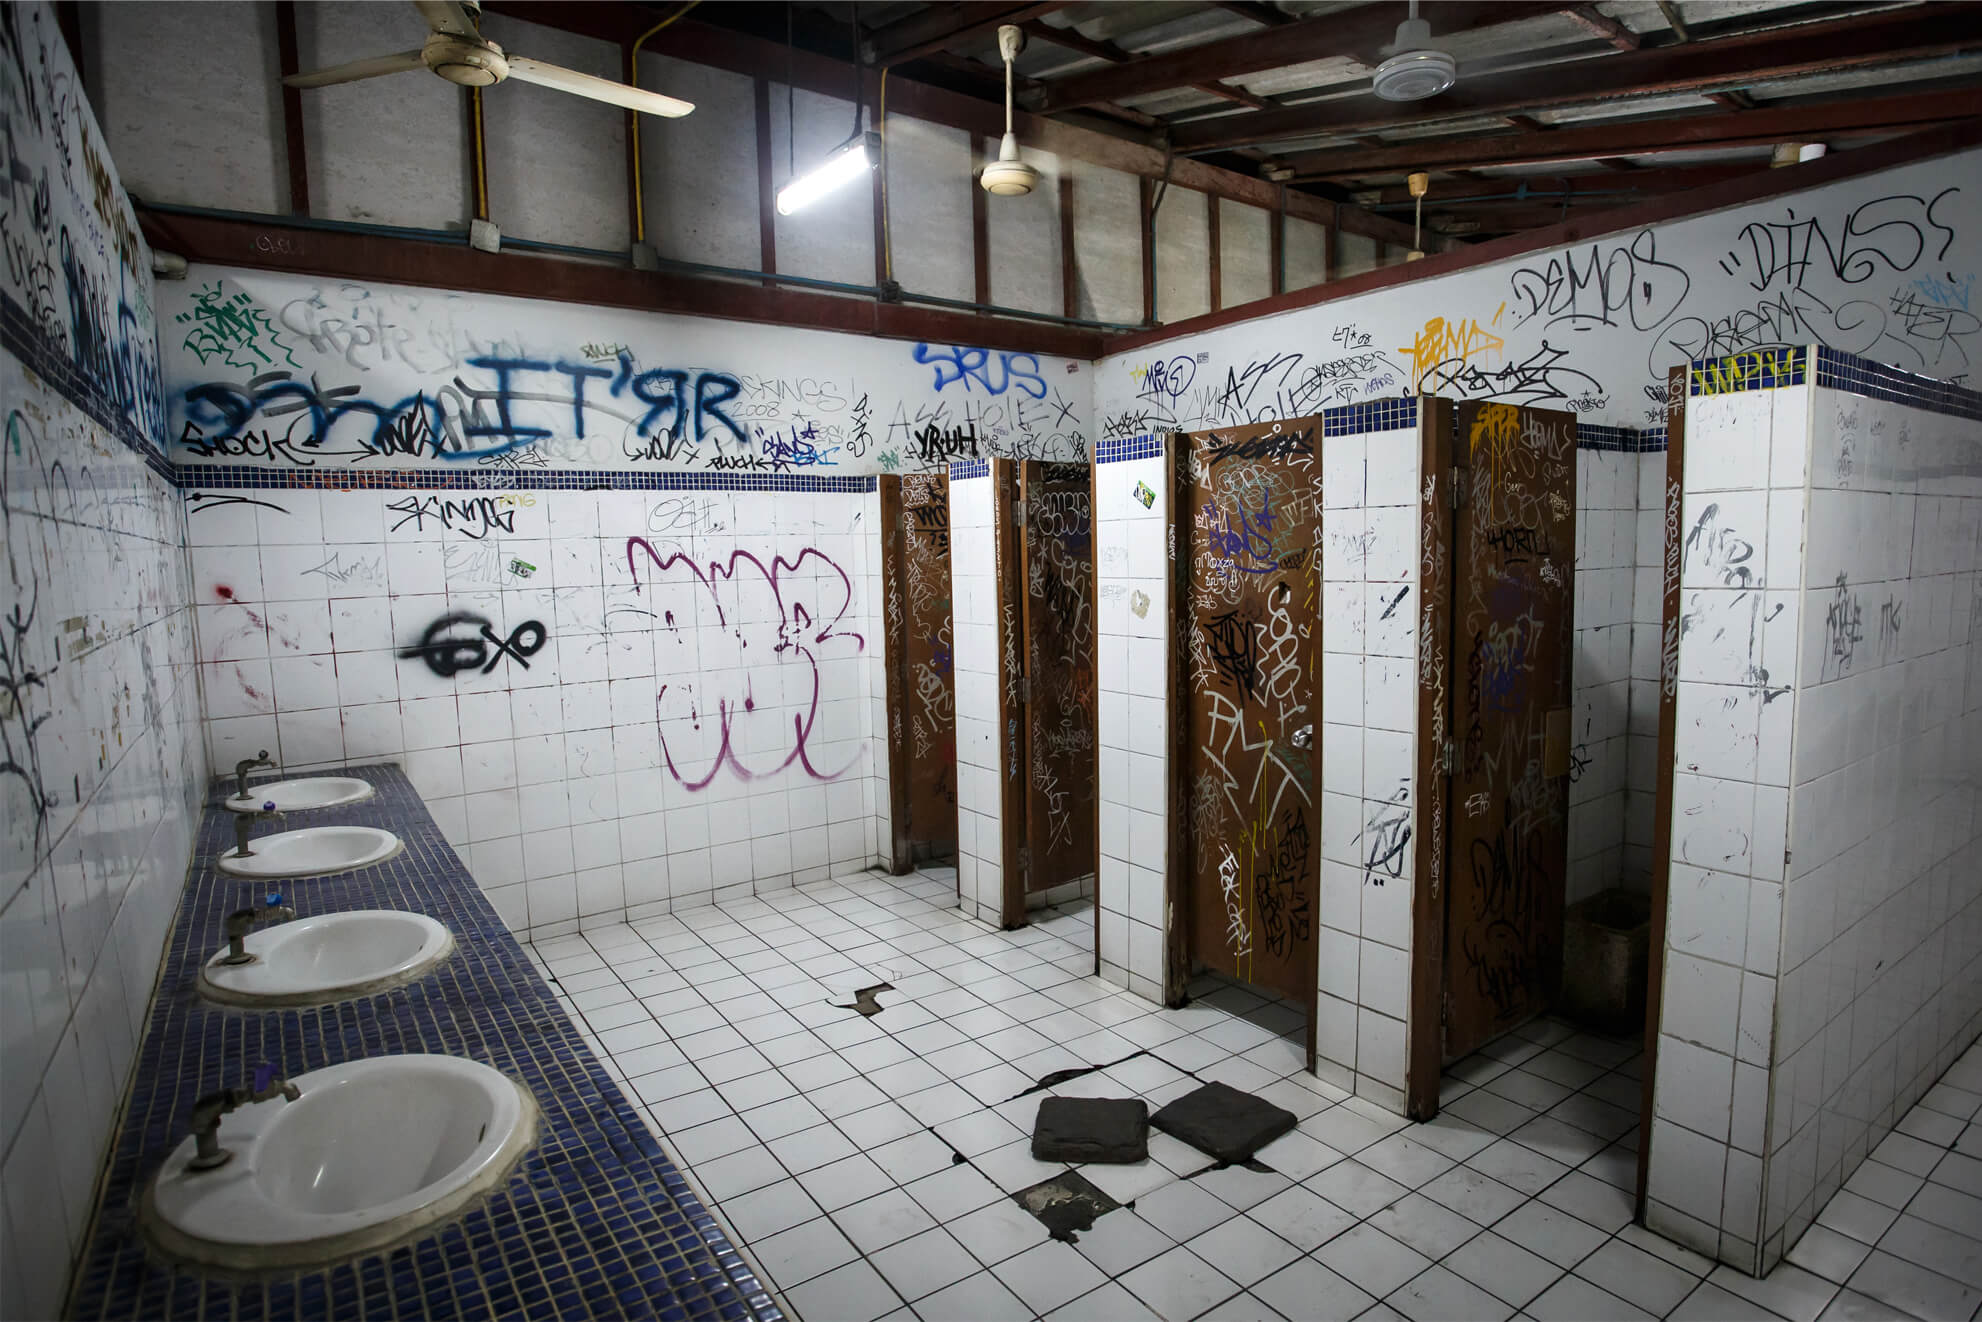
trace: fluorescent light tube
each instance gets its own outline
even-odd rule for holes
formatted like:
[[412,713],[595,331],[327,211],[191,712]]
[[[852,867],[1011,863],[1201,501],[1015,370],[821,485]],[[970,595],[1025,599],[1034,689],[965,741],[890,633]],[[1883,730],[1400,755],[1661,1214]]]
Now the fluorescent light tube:
[[868,131],[844,144],[813,169],[793,180],[778,191],[775,209],[784,216],[794,214],[873,167],[879,160],[879,134]]

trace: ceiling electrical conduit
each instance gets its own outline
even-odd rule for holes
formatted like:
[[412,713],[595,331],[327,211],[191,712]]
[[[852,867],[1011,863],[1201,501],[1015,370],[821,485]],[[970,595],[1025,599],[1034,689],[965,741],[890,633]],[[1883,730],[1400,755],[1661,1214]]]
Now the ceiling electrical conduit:
[[[644,170],[640,142],[640,113],[628,111],[631,155],[634,164],[631,172],[634,242],[645,242],[643,179]],[[644,43],[694,8],[701,0],[687,0],[677,10],[644,32],[633,41],[626,62],[626,80],[629,86],[638,87],[638,59]]]
[[[134,208],[163,215],[176,215],[455,245],[466,245],[469,237],[463,232],[324,219],[271,215],[185,205],[147,202],[133,195]],[[758,282],[766,281],[880,300],[881,292],[876,286],[663,258],[656,259],[660,270]],[[904,291],[889,300],[954,309],[1001,317],[1089,329],[1123,332],[1146,329],[1141,325],[1077,318]],[[503,235],[502,248],[561,255],[627,268],[631,265],[625,252],[582,247]]]

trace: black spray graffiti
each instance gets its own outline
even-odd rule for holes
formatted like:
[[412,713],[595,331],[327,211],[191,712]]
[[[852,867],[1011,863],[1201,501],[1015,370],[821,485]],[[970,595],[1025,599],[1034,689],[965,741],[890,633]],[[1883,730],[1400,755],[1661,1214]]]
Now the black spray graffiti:
[[474,670],[489,674],[505,656],[528,670],[528,658],[541,651],[548,641],[548,631],[541,622],[532,620],[518,625],[506,639],[498,637],[488,618],[469,612],[451,612],[432,622],[416,643],[397,654],[403,659],[421,659],[435,675],[448,679],[460,672]]

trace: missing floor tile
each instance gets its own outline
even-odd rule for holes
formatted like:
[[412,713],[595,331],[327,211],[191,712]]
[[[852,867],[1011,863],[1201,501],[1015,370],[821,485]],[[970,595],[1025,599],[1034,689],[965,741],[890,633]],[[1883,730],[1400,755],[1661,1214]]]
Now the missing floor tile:
[[855,1009],[864,1016],[873,1017],[885,1009],[876,998],[879,993],[896,990],[891,983],[883,982],[853,990],[850,995],[843,995],[837,999],[829,999],[829,1003],[838,1008]]
[[1097,1218],[1121,1206],[1101,1190],[1076,1172],[1069,1171],[1013,1194],[1012,1198],[1045,1225],[1053,1238],[1074,1244],[1078,1232],[1090,1229]]

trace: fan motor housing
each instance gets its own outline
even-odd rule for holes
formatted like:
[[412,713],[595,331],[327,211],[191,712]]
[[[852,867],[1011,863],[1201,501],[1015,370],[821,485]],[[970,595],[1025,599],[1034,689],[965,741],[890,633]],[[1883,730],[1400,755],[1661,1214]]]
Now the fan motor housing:
[[435,73],[451,82],[468,87],[485,87],[501,82],[509,71],[502,49],[490,41],[433,32],[422,48],[422,61]]

